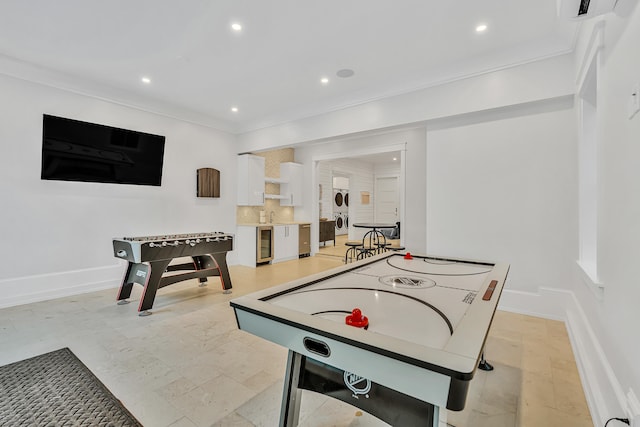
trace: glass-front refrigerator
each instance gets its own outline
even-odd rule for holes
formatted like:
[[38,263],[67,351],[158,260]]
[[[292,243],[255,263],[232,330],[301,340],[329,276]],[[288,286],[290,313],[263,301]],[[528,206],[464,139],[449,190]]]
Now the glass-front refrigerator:
[[270,262],[273,258],[273,241],[274,235],[272,226],[258,226],[257,229],[257,250],[256,263],[259,264],[266,263]]

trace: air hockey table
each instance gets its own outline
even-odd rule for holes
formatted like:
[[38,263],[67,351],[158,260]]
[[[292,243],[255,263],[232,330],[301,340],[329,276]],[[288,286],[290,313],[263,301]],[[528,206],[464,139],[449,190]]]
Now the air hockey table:
[[231,300],[239,328],[289,349],[279,426],[296,426],[298,421],[302,390],[310,390],[344,401],[394,426],[437,426],[443,409],[464,410],[468,389],[482,356],[485,342],[509,269],[509,264],[413,255],[394,252],[379,255],[351,264]]

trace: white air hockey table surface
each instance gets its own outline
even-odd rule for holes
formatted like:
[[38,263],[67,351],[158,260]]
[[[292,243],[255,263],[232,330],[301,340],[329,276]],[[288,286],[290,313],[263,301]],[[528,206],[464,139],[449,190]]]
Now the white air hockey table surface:
[[[508,264],[392,253],[387,253],[232,300],[239,328],[290,349],[280,425],[297,425],[300,389],[307,389],[329,395],[352,404],[394,425],[414,423],[418,419],[427,421],[422,425],[437,425],[438,409],[463,410],[466,399],[467,389],[478,365],[493,317],[509,270]],[[354,308],[359,308],[369,321],[365,329],[347,325],[344,321]],[[409,412],[413,407],[417,418],[396,418],[396,412]],[[420,416],[425,410],[433,412],[428,416]],[[336,391],[341,384],[344,392]],[[375,402],[379,390],[380,402]]]

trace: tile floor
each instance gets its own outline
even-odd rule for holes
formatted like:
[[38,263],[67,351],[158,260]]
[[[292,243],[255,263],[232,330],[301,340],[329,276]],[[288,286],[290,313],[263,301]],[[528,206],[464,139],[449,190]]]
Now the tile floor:
[[[232,295],[224,295],[215,278],[209,279],[209,286],[201,288],[192,280],[159,290],[152,316],[138,317],[136,311],[141,287],[135,286],[131,304],[120,306],[115,303],[116,289],[9,308],[0,310],[0,366],[62,347],[69,347],[103,382],[146,427],[236,426],[276,426],[279,414],[283,375],[287,353],[285,349],[238,330],[228,302],[231,298],[343,264],[338,256],[316,256],[304,259],[255,268],[232,266],[231,273],[234,288]],[[486,345],[487,358],[496,366],[493,372],[478,371],[472,383],[465,411],[448,413],[447,422],[455,427],[548,426],[593,426],[586,403],[564,323],[498,311]],[[300,420],[304,427],[337,426],[380,426],[385,424],[349,406],[312,393],[304,392]]]

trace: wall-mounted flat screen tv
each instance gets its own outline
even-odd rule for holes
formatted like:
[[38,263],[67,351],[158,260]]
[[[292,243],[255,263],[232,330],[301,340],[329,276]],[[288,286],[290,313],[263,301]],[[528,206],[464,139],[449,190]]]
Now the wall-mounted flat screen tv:
[[43,133],[41,178],[45,180],[96,182],[160,186],[161,184],[165,137],[161,136],[48,115],[43,115]]

